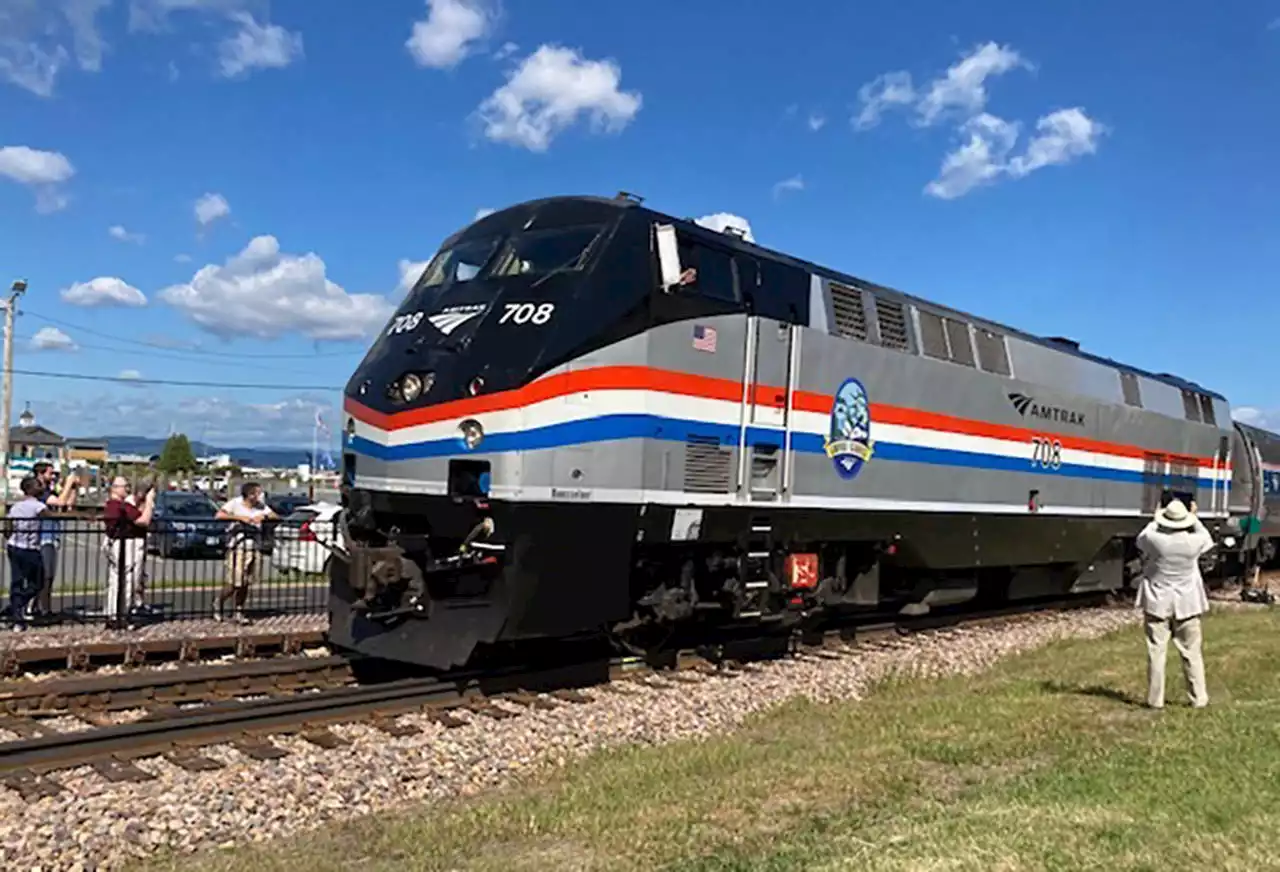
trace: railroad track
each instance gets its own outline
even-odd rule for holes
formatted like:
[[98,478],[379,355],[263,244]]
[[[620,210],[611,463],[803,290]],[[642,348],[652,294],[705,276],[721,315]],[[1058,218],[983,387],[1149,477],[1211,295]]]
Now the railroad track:
[[[146,781],[155,776],[135,764],[139,759],[160,757],[191,772],[219,769],[223,764],[199,751],[202,747],[227,744],[254,760],[271,760],[288,754],[271,740],[271,736],[295,736],[321,748],[338,748],[348,743],[330,728],[339,724],[363,723],[394,737],[418,732],[417,728],[396,723],[399,716],[416,712],[447,728],[469,722],[456,716],[459,709],[498,720],[520,716],[520,710],[548,709],[591,701],[590,691],[624,692],[629,681],[667,687],[703,679],[706,674],[738,675],[761,668],[738,656],[722,660],[705,650],[676,652],[663,668],[629,658],[433,678],[414,678],[364,686],[340,686],[350,681],[350,669],[337,658],[314,658],[310,664],[270,662],[172,671],[169,675],[130,676],[135,682],[104,695],[92,678],[58,688],[34,687],[0,700],[8,714],[0,718],[0,728],[21,737],[0,745],[0,783],[29,799],[56,794],[63,789],[50,773],[88,765],[110,781]],[[835,629],[790,646],[792,656],[841,659],[867,650],[908,644],[907,636],[1030,618],[1037,614],[1096,606],[1101,601],[1089,598],[1056,604],[1025,605],[968,614],[936,615]],[[64,713],[86,718],[94,727],[63,732],[52,729],[37,716]],[[131,723],[111,723],[92,717],[94,713],[138,706],[151,707],[150,713]],[[188,710],[165,702],[174,700],[206,703]],[[234,696],[267,693],[270,698],[244,701]],[[766,647],[766,656],[779,654],[775,644]]]
[[277,655],[286,656],[296,655],[306,648],[325,644],[325,633],[318,631],[250,633],[233,636],[225,635],[168,639],[148,639],[87,643],[42,647],[9,648],[0,650],[0,676],[10,677],[26,673],[37,673],[64,670],[78,671],[116,664],[131,666],[170,661],[191,662],[229,655],[242,659]]
[[191,666],[171,669],[45,681],[13,681],[0,683],[0,715],[32,717],[67,715],[80,716],[186,703],[211,702],[255,694],[273,694],[348,684],[354,680],[351,659],[343,656],[310,657],[293,656],[226,664]]

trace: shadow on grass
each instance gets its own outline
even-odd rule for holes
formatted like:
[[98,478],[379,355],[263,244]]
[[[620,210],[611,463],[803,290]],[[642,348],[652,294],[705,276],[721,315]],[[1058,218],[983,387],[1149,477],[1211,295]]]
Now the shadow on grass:
[[1105,699],[1135,707],[1145,708],[1145,702],[1117,689],[1098,685],[1081,685],[1055,681],[1046,681],[1041,684],[1041,689],[1048,693],[1059,694],[1070,694],[1094,697]]

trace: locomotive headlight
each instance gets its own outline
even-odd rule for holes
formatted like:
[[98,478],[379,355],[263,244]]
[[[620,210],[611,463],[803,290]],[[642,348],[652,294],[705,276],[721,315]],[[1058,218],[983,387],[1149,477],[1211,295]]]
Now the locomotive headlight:
[[424,387],[422,378],[415,373],[407,373],[400,379],[399,392],[402,400],[407,403],[415,401],[422,393]]
[[477,421],[473,419],[468,419],[460,423],[459,427],[464,443],[469,450],[473,450],[482,442],[484,435],[484,430],[481,424]]

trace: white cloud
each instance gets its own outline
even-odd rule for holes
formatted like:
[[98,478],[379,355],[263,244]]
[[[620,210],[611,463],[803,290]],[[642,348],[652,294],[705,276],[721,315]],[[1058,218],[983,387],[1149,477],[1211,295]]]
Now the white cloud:
[[77,67],[87,72],[99,72],[105,45],[96,23],[98,12],[109,4],[109,0],[4,0],[0,5],[0,78],[41,97],[52,97],[58,75],[74,57]]
[[1276,18],[1268,23],[1266,30],[1280,30],[1280,18]]
[[34,149],[24,146],[0,146],[0,176],[32,188],[35,194],[37,212],[44,214],[58,211],[68,206],[69,198],[58,186],[69,180],[76,172],[70,161],[61,153]]
[[429,260],[419,261],[413,261],[406,259],[401,259],[398,264],[399,274],[399,281],[396,292],[397,297],[403,297],[419,279],[430,262]]
[[536,152],[544,152],[555,137],[585,115],[595,131],[617,132],[625,128],[640,110],[642,99],[640,93],[619,91],[621,70],[614,61],[585,60],[577,50],[543,44],[510,74],[506,83],[479,105],[478,115],[483,122],[485,135],[491,140],[523,147]]
[[1088,117],[1080,106],[1053,112],[1038,119],[1035,133],[1022,154],[1012,154],[1021,133],[1021,123],[1007,121],[986,111],[988,80],[1018,68],[1034,70],[1034,66],[1011,47],[989,42],[976,46],[922,91],[913,86],[910,73],[901,71],[881,75],[860,88],[861,110],[853,120],[855,128],[866,130],[877,125],[886,110],[896,106],[914,107],[914,124],[926,128],[946,119],[956,119],[961,143],[944,157],[938,177],[924,187],[925,194],[942,199],[953,199],[1004,177],[1020,179],[1043,167],[1070,163],[1079,157],[1095,153],[1106,128]]
[[220,193],[206,193],[195,202],[193,209],[196,221],[204,228],[218,219],[228,216],[231,212],[228,202]]
[[979,113],[984,109],[988,98],[985,85],[987,79],[1020,67],[1031,68],[1013,48],[989,42],[974,49],[946,71],[943,77],[934,80],[920,99],[917,108],[920,123],[926,126],[933,124],[951,110],[959,110],[963,117],[970,117]]
[[1008,171],[1012,177],[1021,178],[1042,167],[1065,164],[1081,156],[1096,153],[1099,139],[1108,131],[1104,126],[1089,118],[1080,106],[1056,111],[1039,119],[1036,126],[1037,133],[1028,146],[1025,153],[1010,160]]
[[1020,67],[1031,69],[1031,65],[1010,47],[988,42],[974,48],[922,91],[915,89],[909,72],[899,71],[882,74],[866,84],[859,90],[860,111],[853,121],[858,130],[870,129],[878,124],[885,111],[898,106],[915,106],[918,125],[930,126],[950,115],[957,115],[966,120],[984,111],[988,99],[986,80]]
[[797,175],[792,177],[778,182],[773,185],[772,192],[774,197],[776,198],[787,192],[804,190],[805,184],[801,176]]
[[269,401],[249,402],[203,392],[172,399],[144,384],[117,383],[90,397],[73,397],[53,390],[31,402],[38,421],[59,433],[84,436],[129,435],[163,438],[173,429],[193,439],[222,447],[297,446],[300,451],[309,450],[317,408],[336,432],[333,422],[342,420],[336,389],[332,396],[305,392],[278,395]]
[[1280,432],[1280,411],[1272,410],[1265,410],[1261,408],[1252,406],[1241,406],[1232,408],[1232,418],[1242,423],[1273,432]]
[[938,178],[927,185],[925,191],[932,196],[944,199],[951,199],[962,196],[978,186],[992,182],[1005,170],[1007,158],[1019,135],[1018,124],[1010,123],[989,114],[984,113],[965,123],[960,130],[967,140],[944,158]]
[[497,210],[486,207],[480,207],[476,212],[473,221],[477,221],[489,215],[493,214]]
[[967,140],[944,158],[939,177],[925,186],[925,193],[941,199],[955,199],[981,186],[995,182],[1004,174],[1013,179],[1022,178],[1043,167],[1067,164],[1079,157],[1096,152],[1099,140],[1107,128],[1086,116],[1082,109],[1077,107],[1054,112],[1038,120],[1035,134],[1021,154],[1009,157],[1020,135],[1020,125],[984,113],[969,120],[960,128]]
[[386,297],[372,294],[351,294],[327,278],[325,262],[314,252],[299,256],[281,253],[276,237],[266,235],[253,238],[241,252],[229,258],[223,266],[207,265],[198,270],[190,281],[161,290],[158,297],[211,333],[224,338],[247,336],[271,339],[292,331],[317,340],[351,340],[364,338],[388,319],[392,307]]
[[443,69],[454,67],[472,52],[474,43],[487,35],[493,26],[494,14],[486,0],[427,0],[428,15],[426,19],[414,22],[410,36],[405,44],[419,66]]
[[827,121],[826,117],[820,113],[811,113],[808,118],[807,123],[810,130],[816,132],[820,130],[826,125]]
[[143,376],[139,370],[135,369],[123,369],[117,374],[117,379],[128,381],[139,381],[139,384],[129,386],[141,389],[144,389],[148,386],[140,382]]
[[47,326],[37,331],[30,341],[31,349],[37,351],[73,351],[77,350],[76,344],[67,334],[55,327]]
[[286,67],[304,56],[303,40],[301,34],[293,33],[278,25],[260,24],[250,13],[236,12],[229,17],[239,25],[238,32],[219,43],[219,65],[221,74],[228,78],[234,78],[256,69],[278,69]]
[[899,71],[883,74],[860,88],[858,97],[863,106],[853,122],[855,127],[860,130],[870,129],[878,124],[884,111],[895,106],[908,105],[915,102],[917,96],[909,72]]
[[140,233],[131,232],[121,225],[114,225],[108,228],[108,234],[114,239],[120,241],[140,244],[145,241],[145,235]]
[[173,258],[174,262],[182,264],[190,263],[192,259],[190,255],[185,253],[178,253]]
[[130,0],[128,25],[131,31],[159,31],[165,27],[171,14],[181,12],[197,12],[227,15],[234,14],[250,4],[251,0]]
[[50,185],[65,182],[74,175],[75,169],[67,158],[60,153],[33,149],[25,146],[5,146],[0,149],[0,174],[14,181],[28,185]]
[[718,232],[724,232],[731,227],[742,231],[743,237],[750,242],[755,242],[749,222],[745,218],[729,213],[720,212],[695,219],[695,223]]
[[143,292],[117,277],[97,277],[87,282],[75,283],[61,292],[61,299],[70,305],[85,307],[140,307],[146,305],[147,299]]
[[493,53],[494,60],[503,60],[515,54],[520,49],[517,43],[508,41]]

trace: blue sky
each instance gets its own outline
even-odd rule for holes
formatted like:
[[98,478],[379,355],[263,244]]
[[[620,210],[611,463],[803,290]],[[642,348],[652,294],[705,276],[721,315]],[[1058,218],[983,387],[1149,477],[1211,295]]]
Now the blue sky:
[[336,425],[340,388],[401,294],[402,276],[481,210],[550,194],[636,192],[661,211],[690,216],[737,216],[761,243],[1035,332],[1071,336],[1095,352],[1193,379],[1227,394],[1245,417],[1280,425],[1280,389],[1269,365],[1280,251],[1280,113],[1280,0],[1210,5],[1187,2],[1084,4],[869,2],[801,4],[480,0],[0,0],[0,280],[27,278],[14,365],[19,370],[273,387],[188,387],[15,376],[15,417],[28,401],[41,421],[68,435],[165,434],[172,427],[219,444],[308,445],[317,407]]

